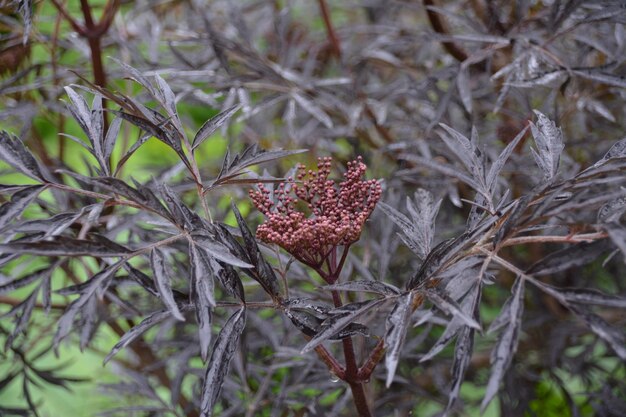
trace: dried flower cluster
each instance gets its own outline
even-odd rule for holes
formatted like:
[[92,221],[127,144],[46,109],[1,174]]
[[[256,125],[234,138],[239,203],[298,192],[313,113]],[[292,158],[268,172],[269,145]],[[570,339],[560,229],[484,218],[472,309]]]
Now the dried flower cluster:
[[[250,190],[250,196],[254,204],[266,217],[266,222],[257,229],[257,237],[264,242],[277,244],[308,265],[321,265],[335,246],[348,246],[359,239],[363,225],[374,209],[381,195],[381,186],[378,180],[362,180],[367,168],[360,157],[349,163],[343,181],[337,185],[335,181],[329,179],[332,158],[318,158],[317,171],[309,170],[303,165],[298,166],[297,182],[290,178],[287,183],[281,183],[272,198],[272,192],[259,183],[258,190]],[[307,203],[310,216],[297,208],[299,202]]]

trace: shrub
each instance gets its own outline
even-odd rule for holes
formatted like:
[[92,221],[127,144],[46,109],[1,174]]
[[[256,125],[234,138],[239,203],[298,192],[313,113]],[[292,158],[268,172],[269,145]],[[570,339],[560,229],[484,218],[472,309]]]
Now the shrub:
[[[97,335],[108,329],[118,338],[103,363],[113,362],[120,379],[106,387],[126,398],[109,414],[172,415],[447,415],[483,412],[496,397],[500,415],[622,415],[626,409],[624,309],[626,139],[624,135],[624,9],[616,2],[592,3],[575,2],[441,2],[369,2],[360,6],[313,2],[161,2],[156,4],[84,1],[74,10],[57,0],[48,3],[12,2],[5,17],[8,43],[0,58],[17,45],[24,46],[4,70],[0,159],[5,163],[0,212],[0,297],[6,374],[0,381],[0,389],[21,382],[24,407],[0,407],[1,415],[38,415],[39,402],[31,393],[44,384],[67,386],[81,381],[42,365],[41,357],[67,343],[98,351]],[[220,148],[219,133],[228,140],[225,156]]]

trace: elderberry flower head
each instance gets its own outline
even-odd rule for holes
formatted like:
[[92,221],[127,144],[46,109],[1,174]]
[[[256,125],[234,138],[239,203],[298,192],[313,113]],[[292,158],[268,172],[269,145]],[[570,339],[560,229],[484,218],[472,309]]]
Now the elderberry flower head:
[[[338,184],[333,180],[329,180],[332,157],[318,158],[317,171],[309,170],[303,165],[299,165],[296,181],[290,177],[286,183],[281,183],[273,194],[262,184],[258,184],[258,190],[250,190],[250,196],[254,204],[265,216],[266,220],[257,230],[257,237],[264,242],[277,244],[306,264],[313,266],[321,265],[336,246],[348,246],[359,239],[363,225],[374,209],[381,196],[381,186],[378,180],[362,180],[367,167],[360,157],[349,163],[343,181]],[[299,209],[306,204],[308,214]]]

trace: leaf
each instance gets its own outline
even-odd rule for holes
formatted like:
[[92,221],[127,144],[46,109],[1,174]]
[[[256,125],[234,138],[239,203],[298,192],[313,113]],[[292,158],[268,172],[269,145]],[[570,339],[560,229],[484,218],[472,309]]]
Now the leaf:
[[125,333],[115,345],[104,359],[103,364],[105,364],[122,349],[127,346],[142,335],[151,328],[169,318],[173,315],[170,310],[162,310],[152,313]]
[[[432,159],[408,154],[401,154],[399,158],[402,158],[438,172],[444,175],[455,178],[462,182],[463,182],[475,190],[480,191],[484,191],[484,187],[478,182],[468,175],[458,170],[454,167],[448,164],[439,163]],[[396,174],[401,176],[412,174],[420,174],[422,170],[411,169],[409,170],[401,170]]]
[[302,95],[297,93],[292,94],[292,96],[299,105],[308,113],[324,125],[326,128],[331,129],[333,128],[333,124],[331,118],[319,107],[310,100],[309,100]]
[[216,131],[222,126],[242,107],[238,104],[227,109],[221,112],[215,116],[205,122],[197,132],[193,140],[192,145],[192,149],[196,148],[201,144]]
[[394,378],[401,351],[405,338],[412,311],[412,305],[414,294],[409,292],[399,297],[393,309],[387,318],[386,323],[386,332],[384,337],[386,350],[385,364],[387,369],[386,387],[389,388]]
[[302,354],[312,350],[316,347],[342,330],[360,317],[374,308],[382,304],[387,299],[376,299],[358,303],[353,303],[342,306],[340,310],[335,308],[335,314],[331,316],[323,322],[319,332],[303,347]]
[[501,152],[496,160],[492,164],[490,168],[486,178],[486,182],[488,190],[493,194],[497,180],[497,178],[503,167],[506,162],[521,140],[526,134],[529,127],[527,126],[518,133],[514,139],[510,141],[506,147]]
[[534,194],[526,194],[513,202],[513,207],[496,233],[494,239],[494,246],[496,246],[506,238],[516,225],[526,210],[528,206],[534,197]]
[[231,154],[227,151],[221,170],[216,179],[206,187],[209,189],[227,182],[238,176],[244,174],[243,170],[248,167],[261,164],[292,155],[308,151],[303,149],[289,151],[280,149],[267,151],[260,148],[255,144],[248,147],[240,154],[234,156],[232,160],[228,160]]
[[11,135],[7,132],[3,130],[0,133],[0,160],[2,160],[17,170],[33,179],[40,181],[44,179],[41,169],[36,159],[18,138]]
[[623,328],[617,329],[612,326],[599,316],[590,312],[568,303],[567,308],[581,318],[594,333],[608,344],[623,361],[626,361],[626,339],[623,334]]
[[201,410],[201,417],[209,417],[213,415],[213,408],[216,403],[226,375],[228,371],[229,365],[235,351],[240,337],[245,327],[245,307],[242,307],[230,317],[221,330],[215,342],[204,379],[202,387]]
[[[447,345],[464,327],[464,321],[459,317],[453,316],[443,333],[431,348],[419,361],[422,362],[429,360],[442,351]],[[462,299],[461,306],[461,310],[465,312],[469,317],[473,316],[477,317],[476,307],[479,303],[481,286],[474,284],[468,295]]]
[[158,214],[167,219],[172,219],[172,215],[164,206],[151,189],[146,186],[143,186],[136,189],[120,179],[112,177],[100,177],[96,178],[82,177],[86,182],[95,184],[110,192],[121,195],[133,202],[149,210]]
[[626,197],[619,197],[621,198],[614,199],[604,204],[598,212],[597,219],[598,223],[605,223],[618,222],[620,218],[626,211]]
[[127,260],[120,260],[114,264],[110,265],[93,276],[87,281],[79,297],[70,303],[58,321],[58,327],[54,339],[53,346],[58,355],[58,345],[69,333],[72,327],[75,316],[96,292],[100,288],[106,286],[107,282],[112,279],[117,271]]
[[12,220],[20,216],[27,206],[47,187],[38,185],[34,185],[25,188],[18,191],[12,195],[11,201],[5,203],[0,206],[0,229],[1,229]]
[[244,220],[235,204],[231,204],[244,241],[246,252],[249,258],[248,260],[255,268],[243,270],[250,276],[258,282],[270,296],[274,299],[280,298],[278,279],[273,269],[267,262],[262,255],[259,249],[255,239]]
[[84,208],[76,213],[61,213],[45,219],[29,221],[18,225],[14,230],[18,232],[24,232],[28,233],[35,232],[44,232],[42,238],[46,238],[59,235],[78,220],[85,212],[86,208]]
[[455,346],[454,359],[451,372],[452,376],[452,384],[450,392],[448,395],[448,402],[444,416],[446,416],[448,411],[454,404],[458,398],[461,386],[467,369],[470,363],[473,350],[474,340],[474,334],[475,330],[465,326],[461,331]]
[[126,263],[123,268],[128,272],[130,278],[134,281],[140,286],[152,295],[159,297],[158,296],[158,291],[155,286],[153,280],[148,276],[139,270]]
[[204,249],[215,258],[225,263],[242,268],[253,268],[253,265],[238,258],[232,254],[227,246],[216,240],[212,239],[208,236],[197,234],[192,234],[191,237],[196,244]]
[[28,285],[40,279],[44,278],[52,273],[51,267],[45,267],[17,279],[15,279],[7,283],[0,286],[0,294],[10,292]]
[[100,139],[92,122],[92,113],[85,99],[69,86],[65,86],[64,89],[70,100],[67,106],[72,115],[88,138],[94,150],[94,143]]
[[474,320],[471,316],[464,312],[462,308],[453,300],[444,294],[440,294],[434,291],[430,290],[425,292],[426,297],[438,308],[444,312],[453,316],[461,320],[466,326],[482,331],[480,324]]
[[327,290],[345,291],[358,292],[369,292],[377,294],[391,296],[400,294],[400,290],[394,286],[378,281],[351,281],[332,285],[328,285],[321,287]]
[[567,270],[571,268],[583,266],[598,259],[602,254],[610,250],[610,243],[606,240],[599,240],[592,242],[584,242],[575,244],[561,250],[551,253],[534,264],[527,271],[528,275],[541,276],[551,274]]
[[104,157],[107,162],[110,161],[111,156],[120,130],[122,119],[116,116],[112,121],[102,144],[103,154],[104,152]]
[[531,131],[534,138],[537,149],[531,148],[532,153],[538,165],[543,171],[545,180],[551,180],[556,174],[559,166],[561,154],[564,148],[563,139],[561,129],[556,127],[555,123],[539,111],[533,110],[538,117],[537,124],[531,123]]
[[201,357],[204,362],[208,359],[208,355],[211,339],[211,327],[212,309],[215,305],[213,277],[214,273],[213,269],[207,256],[192,243],[190,247],[191,277],[191,293],[193,302],[195,306],[195,313],[198,329]]
[[472,114],[472,100],[468,68],[466,65],[461,65],[456,79],[456,83],[462,103],[467,113]]
[[571,289],[566,288],[564,289],[557,289],[560,294],[569,302],[584,304],[599,305],[609,307],[622,308],[626,309],[626,298],[610,295],[594,289],[573,288]]
[[7,244],[0,244],[0,252],[46,256],[79,256],[108,257],[119,257],[128,255],[130,251],[119,244],[115,249],[102,242],[98,242],[58,236],[48,241],[26,242],[15,241]]
[[[440,124],[447,134],[440,134],[440,136],[449,149],[451,150],[462,163],[471,175],[474,181],[478,184],[481,191],[486,191],[485,180],[483,156],[481,151],[477,147],[475,141],[471,141],[459,132],[444,124]],[[473,128],[473,140],[477,136]]]
[[403,232],[399,235],[403,242],[418,256],[422,259],[426,258],[431,249],[432,241],[434,236],[435,220],[442,201],[434,203],[432,195],[427,191],[419,188],[415,193],[413,201],[407,198],[407,208],[411,216],[411,221],[403,214],[387,204],[380,201],[378,205]]
[[509,324],[501,334],[491,354],[491,374],[487,386],[485,395],[481,404],[481,414],[486,408],[498,391],[500,383],[513,358],[517,348],[521,328],[524,305],[524,285],[525,279],[519,275],[512,289],[512,295],[511,308],[504,312],[509,315]]
[[6,339],[4,348],[5,352],[8,352],[14,341],[17,336],[25,330],[35,305],[40,288],[38,285],[31,293],[20,305],[21,310],[21,314],[17,320],[14,330],[8,335]]
[[167,267],[163,253],[157,248],[151,249],[150,258],[151,269],[153,270],[155,283],[160,295],[161,299],[175,318],[180,321],[185,321],[184,317],[180,311],[172,293],[170,274]]
[[607,231],[611,240],[623,253],[625,262],[626,262],[626,228],[622,227],[610,227]]

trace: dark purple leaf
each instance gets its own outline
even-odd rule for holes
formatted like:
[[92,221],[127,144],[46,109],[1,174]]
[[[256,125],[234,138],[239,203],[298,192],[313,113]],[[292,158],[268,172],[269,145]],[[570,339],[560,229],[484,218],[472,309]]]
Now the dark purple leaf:
[[15,338],[25,330],[37,300],[37,297],[39,293],[40,288],[38,285],[31,293],[20,305],[21,313],[16,322],[14,330],[8,335],[6,339],[4,349],[6,353],[12,345]]
[[170,310],[162,310],[150,314],[138,324],[126,332],[115,345],[104,359],[103,363],[105,364],[122,349],[127,346],[142,335],[151,328],[169,318],[173,315]]
[[531,149],[533,155],[538,165],[544,173],[544,179],[549,180],[556,176],[559,166],[561,154],[564,148],[563,139],[561,129],[556,127],[555,123],[539,111],[535,110],[537,117],[537,124],[531,123],[531,131],[534,138],[537,149]]
[[426,297],[439,309],[448,314],[452,315],[462,321],[467,326],[482,331],[480,324],[477,322],[469,315],[453,300],[443,294],[439,294],[434,291],[430,290],[425,292]]
[[17,226],[14,230],[18,232],[30,233],[35,232],[44,232],[42,238],[46,238],[59,235],[78,220],[84,213],[85,208],[76,213],[63,213],[55,215],[45,219],[28,221]]
[[568,303],[567,308],[584,321],[591,330],[600,338],[604,341],[612,348],[622,361],[626,361],[626,338],[623,333],[623,328],[616,328],[612,326],[599,316],[591,312]]
[[227,246],[216,240],[212,239],[208,236],[197,234],[192,234],[192,239],[196,244],[204,249],[213,257],[225,263],[242,268],[251,268],[254,266],[242,260],[233,255]]
[[53,343],[55,349],[58,353],[58,345],[69,333],[72,327],[75,317],[87,303],[95,294],[98,289],[102,287],[106,287],[108,283],[113,277],[117,271],[126,261],[121,260],[107,267],[96,274],[87,281],[83,287],[79,297],[70,303],[58,321],[58,328]]
[[610,251],[610,243],[606,240],[599,240],[589,243],[585,242],[572,245],[564,249],[551,253],[531,266],[527,271],[528,275],[541,276],[551,274],[567,270],[571,268],[583,266],[598,259],[604,253]]
[[213,408],[216,403],[229,367],[230,362],[237,347],[239,339],[245,327],[246,315],[246,309],[242,307],[230,317],[221,330],[216,339],[207,368],[202,387],[201,410],[201,417],[211,417],[213,414]]
[[522,323],[522,318],[524,307],[524,278],[519,276],[513,286],[512,291],[510,308],[502,312],[509,315],[509,321],[508,325],[501,333],[491,354],[491,372],[485,395],[481,404],[481,412],[483,412],[491,401],[498,391],[500,383],[516,352]]
[[262,255],[259,249],[255,239],[244,220],[235,204],[231,204],[234,213],[242,235],[248,259],[246,259],[254,268],[243,270],[259,283],[270,296],[274,299],[280,298],[278,279],[272,267],[267,262]]
[[305,353],[313,349],[342,330],[363,315],[371,311],[376,307],[380,306],[387,299],[376,299],[358,303],[348,304],[340,308],[333,311],[337,314],[332,315],[322,323],[320,330],[303,348],[301,352]]
[[2,130],[0,133],[0,159],[8,164],[17,170],[35,180],[40,181],[45,178],[37,161],[31,153],[18,138],[14,137],[7,132]]
[[212,118],[206,121],[198,131],[195,136],[192,143],[192,148],[196,148],[202,143],[233,116],[241,107],[241,105],[235,105],[221,112]]
[[16,289],[29,285],[29,284],[38,280],[44,278],[52,273],[52,267],[46,267],[33,272],[26,275],[20,278],[11,281],[7,283],[0,286],[0,294],[2,294],[13,291]]
[[163,253],[157,248],[153,248],[150,254],[150,261],[154,276],[155,283],[161,299],[175,318],[181,321],[186,321],[180,310],[174,298],[171,286],[171,275],[166,264],[166,259]]
[[333,290],[355,292],[369,292],[382,295],[394,296],[400,294],[400,290],[394,286],[378,281],[351,281],[343,283],[321,287],[327,290]]
[[92,241],[62,237],[57,237],[51,240],[34,242],[22,242],[16,241],[6,244],[0,244],[0,252],[4,251],[19,254],[27,254],[45,256],[70,256],[119,257],[128,255],[130,251],[124,247],[113,248],[101,242]]
[[387,318],[386,323],[385,345],[386,351],[385,363],[387,370],[386,387],[389,387],[393,381],[398,363],[400,358],[400,354],[406,337],[407,328],[411,317],[413,303],[414,293],[409,292],[399,296],[393,309]]
[[22,213],[31,202],[36,199],[39,194],[45,189],[45,186],[34,185],[36,186],[30,186],[18,191],[12,195],[11,201],[5,203],[0,206],[0,229],[1,229],[12,220],[20,216]]
[[206,362],[208,355],[211,339],[212,308],[215,306],[213,277],[214,272],[210,262],[210,258],[192,243],[190,246],[191,280],[191,289],[192,299],[195,306],[195,313],[198,329],[201,356],[202,360]]

